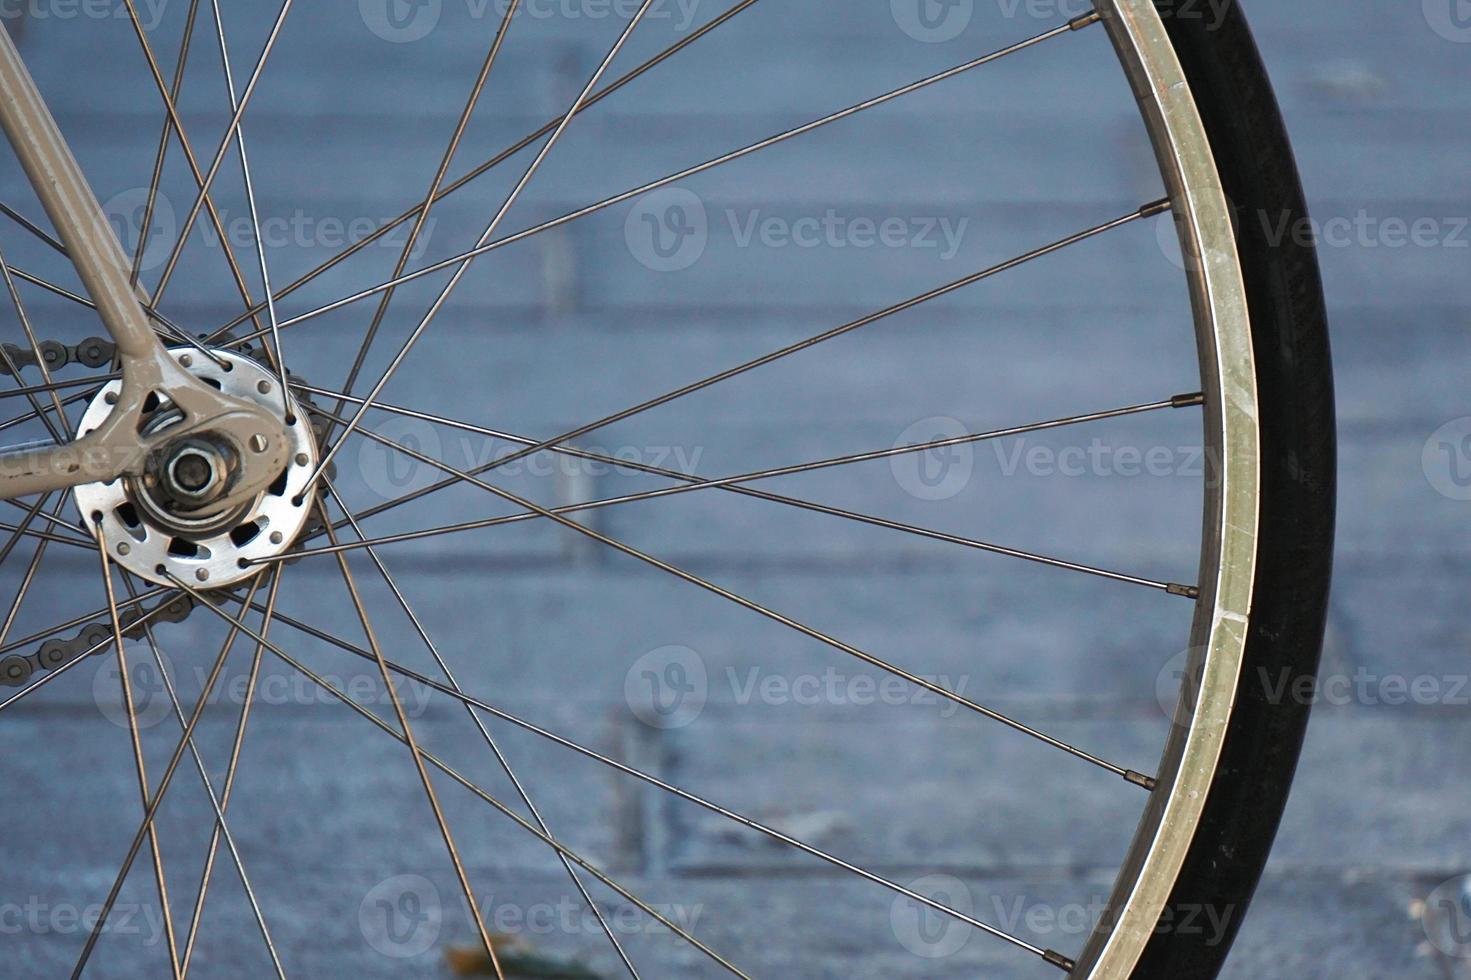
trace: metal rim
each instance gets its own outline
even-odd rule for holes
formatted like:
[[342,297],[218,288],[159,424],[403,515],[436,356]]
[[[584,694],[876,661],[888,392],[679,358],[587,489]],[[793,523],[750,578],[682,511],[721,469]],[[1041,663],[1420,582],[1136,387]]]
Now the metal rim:
[[1256,376],[1246,291],[1230,210],[1205,128],[1175,50],[1153,0],[1100,0],[1099,7],[1135,92],[1169,190],[1191,291],[1206,399],[1205,440],[1221,470],[1207,482],[1200,591],[1186,676],[1197,680],[1194,704],[1182,697],[1176,725],[1162,758],[1158,786],[1140,823],[1133,849],[1116,883],[1110,910],[1077,964],[1076,976],[1128,978],[1154,933],[1193,840],[1226,735],[1244,656],[1256,567],[1260,467]]

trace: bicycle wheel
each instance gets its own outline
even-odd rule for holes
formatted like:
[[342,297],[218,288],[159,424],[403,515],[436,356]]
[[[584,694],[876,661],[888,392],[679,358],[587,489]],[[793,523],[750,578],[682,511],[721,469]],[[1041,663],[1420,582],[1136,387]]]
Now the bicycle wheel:
[[[82,665],[107,660],[88,692],[127,735],[125,779],[136,782],[144,813],[135,830],[130,818],[115,845],[126,850],[80,940],[27,943],[25,964],[38,973],[108,969],[97,952],[141,855],[162,916],[154,959],[107,944],[126,970],[219,970],[205,913],[217,865],[228,859],[241,885],[233,936],[257,939],[260,961],[253,971],[398,971],[431,956],[439,932],[423,943],[422,886],[413,883],[414,907],[369,888],[358,913],[412,913],[408,936],[383,939],[361,926],[368,945],[389,960],[361,962],[334,948],[314,951],[304,915],[277,914],[257,893],[295,894],[284,884],[257,889],[246,870],[264,865],[273,884],[284,882],[293,866],[266,845],[297,833],[308,816],[301,801],[320,788],[298,774],[265,811],[250,810],[260,830],[241,829],[236,781],[269,665],[386,734],[385,751],[413,764],[371,788],[414,795],[422,810],[414,847],[437,848],[399,871],[419,871],[431,863],[465,899],[461,929],[486,957],[482,969],[506,977],[520,969],[577,969],[536,958],[505,935],[482,905],[487,890],[499,890],[498,835],[521,834],[570,886],[588,919],[574,933],[599,970],[633,975],[760,975],[795,964],[800,975],[974,975],[978,970],[1079,977],[1211,977],[1221,968],[1267,857],[1284,806],[1308,716],[1298,680],[1313,677],[1322,640],[1331,560],[1334,465],[1332,384],[1321,286],[1311,249],[1277,232],[1307,219],[1293,156],[1244,16],[1237,4],[1210,7],[1170,0],[1100,0],[1093,11],[1061,18],[1042,32],[853,103],[848,80],[799,59],[772,59],[769,76],[750,83],[786,108],[837,89],[846,107],[586,204],[595,177],[642,171],[628,166],[635,151],[671,138],[660,122],[591,129],[592,142],[576,142],[605,100],[657,95],[676,115],[691,110],[694,88],[650,89],[689,50],[713,49],[719,38],[749,30],[748,43],[783,33],[783,12],[742,0],[697,27],[683,21],[672,44],[645,41],[658,0],[633,4],[541,127],[524,125],[524,107],[487,117],[488,93],[531,91],[533,82],[496,89],[502,75],[536,80],[554,58],[519,54],[518,34],[541,28],[543,46],[576,36],[582,46],[595,18],[567,16],[553,29],[516,1],[474,16],[479,69],[464,105],[422,120],[412,99],[396,105],[398,84],[448,88],[434,42],[455,33],[442,26],[442,3],[360,5],[360,26],[393,51],[390,71],[345,81],[320,66],[350,56],[331,11],[277,10],[247,72],[226,34],[259,36],[261,14],[246,29],[222,16],[218,2],[191,4],[181,30],[172,78],[155,51],[158,25],[130,2],[113,38],[141,46],[149,71],[96,96],[101,107],[84,134],[72,126],[63,102],[52,101],[88,166],[109,173],[141,164],[147,183],[111,195],[106,212],[122,214],[133,286],[171,358],[209,385],[281,415],[293,441],[291,462],[267,491],[226,512],[193,521],[185,504],[229,469],[196,440],[168,446],[155,467],[61,493],[8,501],[20,513],[0,554],[0,574],[14,581],[14,598],[0,634],[0,680],[16,689],[0,699],[19,739],[45,738],[47,687],[62,693]],[[1007,752],[965,728],[975,738],[954,784],[905,789],[902,773],[825,764],[853,743],[845,734],[804,744],[791,760],[747,729],[705,739],[690,729],[711,697],[711,668],[744,656],[703,654],[677,643],[609,663],[576,659],[600,637],[649,618],[631,604],[671,585],[777,630],[786,640],[707,641],[721,645],[800,642],[861,672],[818,706],[848,709],[876,677],[901,684],[910,710],[919,695],[1101,781],[1039,784],[1038,810],[1094,806],[1114,819],[1099,849],[1122,858],[1109,870],[1111,889],[1085,927],[1067,934],[1068,945],[978,907],[899,868],[921,867],[953,856],[939,847],[935,854],[878,847],[866,833],[832,835],[822,822],[765,817],[724,787],[747,786],[737,775],[744,753],[795,767],[782,788],[836,806],[875,806],[871,782],[882,774],[885,800],[933,791],[935,805],[965,809],[972,782]],[[823,179],[872,203],[901,195],[885,152],[897,144],[939,153],[955,148],[884,114],[1061,45],[1091,43],[1090,54],[1134,93],[1158,189],[1116,217],[1104,216],[939,281],[921,237],[965,226],[727,209],[729,241],[713,241],[708,203],[691,189],[711,172],[755,168],[747,176],[760,200],[777,200],[776,181],[824,190]],[[882,539],[1172,604],[1190,614],[1159,614],[1156,637],[1179,618],[1176,647],[1185,646],[1170,725],[1160,719],[1155,738],[1085,749],[1077,736],[1027,719],[1026,703],[988,686],[984,697],[929,671],[934,665],[882,650],[899,610],[874,611],[891,585],[881,572],[847,598],[827,579],[795,590],[817,604],[818,613],[781,602],[790,592],[784,573],[718,572],[764,534],[781,540],[763,555],[781,569],[835,555],[824,529],[843,527],[875,538],[842,538],[825,531],[864,563],[882,564]],[[576,819],[594,824],[601,808],[549,802],[561,764],[538,767],[534,782],[514,762],[544,749],[504,748],[510,738],[550,750],[671,798],[687,808],[901,904],[872,928],[888,928],[910,955],[896,963],[863,949],[858,964],[831,948],[811,949],[804,925],[785,937],[795,945],[780,951],[763,936],[726,926],[718,938],[668,914],[625,880],[661,888],[720,876],[720,861],[661,876],[659,860],[631,872],[592,857],[618,844],[606,829],[562,829]],[[974,458],[943,455],[1086,428],[1135,424],[1199,412],[1198,441],[1205,466],[1167,508],[1191,507],[1193,577],[1178,572],[1180,555],[1150,553],[1156,534],[1142,515],[1086,517],[1083,495],[1026,490],[964,509]],[[1030,387],[1002,365],[982,365],[982,347],[952,329],[937,353],[905,318],[1020,281],[1010,299],[1077,286],[1081,309],[1134,272],[1139,294],[1162,293],[1161,276],[1171,279],[1179,322],[1148,336],[1161,362],[1187,348],[1196,374],[1188,387],[1037,415],[1037,406],[1103,388],[1099,361],[1127,338],[1098,342],[1077,335],[1042,359],[1032,331],[1019,331],[1013,347],[1057,382]],[[0,259],[26,343],[5,346],[3,360],[30,408],[0,427],[61,442],[101,427],[119,401],[115,350],[104,337],[66,342],[36,330],[38,323],[67,323],[65,312],[41,318],[34,310],[71,308],[74,322],[90,303],[60,272],[28,272],[16,255],[61,269],[57,254],[78,254],[84,243],[57,240],[16,206],[3,211],[24,235]],[[696,463],[610,451],[589,441],[673,403],[683,413],[662,415],[675,446],[701,450],[733,405],[719,393],[905,321],[909,333],[877,348],[842,347],[817,372],[781,378],[774,390],[739,402],[760,418],[726,445],[727,459],[743,458],[774,434],[807,433],[795,440],[799,462],[696,475]],[[477,317],[569,316],[588,306],[563,288],[570,233],[604,212],[627,215],[619,229],[645,292],[624,297],[623,274],[582,273],[651,343],[645,357],[626,359],[621,339],[474,329]],[[256,194],[271,178],[289,185],[286,197],[306,193],[382,195],[395,181],[371,182],[372,166],[413,143],[418,130],[451,128],[416,162],[432,176],[402,212],[353,231],[304,239]],[[753,241],[773,255],[761,293],[784,289],[822,312],[855,306],[858,314],[816,333],[766,327],[784,338],[752,352],[713,336],[692,341],[654,326],[677,326],[724,303],[758,302],[741,262],[753,260]],[[950,390],[964,393],[966,414],[984,402],[986,384],[1021,399],[1020,423],[973,426],[940,417],[914,424],[888,447],[814,453],[890,397],[903,420]],[[180,768],[197,770],[204,793],[192,809],[195,828],[203,822],[202,877],[170,899],[165,852],[171,855],[188,820],[163,806]],[[1088,624],[1155,619],[1112,598],[1114,594],[1051,586],[1068,599],[1046,611],[1086,634]],[[892,19],[913,40],[938,43],[962,38],[970,6],[892,5]],[[647,738],[683,738],[726,756],[691,786],[637,751]],[[610,620],[579,624],[538,575],[591,575]],[[853,483],[810,481],[877,462],[889,466],[902,497],[897,517],[861,493],[852,506]],[[217,656],[196,662],[195,706],[179,698],[167,651],[214,628],[223,637]],[[813,134],[859,127],[863,117],[887,118],[882,135],[839,145],[814,175],[790,154]],[[398,834],[397,811],[337,788],[317,802],[349,801],[336,813],[357,844],[369,827]],[[1139,269],[1125,230],[1155,222],[1175,230],[1179,268]],[[473,640],[565,633],[565,659],[473,656]],[[916,915],[965,928],[965,936],[984,934],[1008,960],[947,959],[960,948],[926,938]],[[596,749],[588,718],[622,701],[641,725],[623,752]],[[95,224],[95,204],[63,196],[30,171],[35,196],[59,229]],[[206,721],[236,642],[255,651],[237,697],[238,715]],[[506,220],[540,182],[577,203],[511,232]],[[106,606],[63,609],[82,573],[55,552],[102,567]],[[486,602],[477,586],[448,608],[445,562],[505,589],[509,603]],[[995,534],[1022,517],[1075,535],[1047,539],[1048,547],[999,544]],[[378,101],[397,106],[392,126],[400,131],[367,153],[353,143]],[[511,709],[503,680],[549,671],[554,697]],[[907,251],[882,265],[826,269],[829,258],[901,238]],[[630,940],[604,906],[609,900],[673,936],[671,946]],[[598,519],[661,500],[652,524],[635,528],[654,544],[636,544]],[[733,901],[765,928],[774,907],[803,922],[813,903],[788,896],[765,908],[743,888]],[[190,46],[213,45],[217,79],[207,101],[189,66]],[[335,684],[324,658],[330,654],[364,666],[378,688]],[[167,434],[180,421],[165,391],[146,408],[148,435]],[[223,782],[213,781],[200,748],[211,724],[223,725]],[[165,766],[148,766],[147,728],[170,717],[183,730],[162,742]],[[949,163],[934,163],[933,183],[949,194],[967,173],[969,145]],[[932,613],[985,618],[929,579]],[[728,666],[729,685],[739,708],[749,697],[801,701],[759,685],[759,672],[745,688]],[[1034,233],[1057,213],[1033,199],[1007,227]],[[132,108],[144,96],[164,105],[162,132],[133,125]],[[736,271],[679,281],[708,251],[723,253]],[[149,657],[163,687],[154,701],[139,703],[138,657]],[[1026,280],[1033,268],[1081,255],[1089,260],[1061,277]],[[1081,57],[1050,68],[1066,99],[1073,74],[1094,81]],[[1171,369],[1133,365],[1129,392],[1172,378]],[[842,629],[818,625],[848,605],[866,639],[850,639]],[[502,824],[467,832],[466,802],[488,808]],[[494,201],[450,213],[440,202],[486,188]],[[596,473],[646,481],[627,492],[597,493]],[[552,244],[476,283],[483,266],[509,265],[522,241]],[[51,65],[26,56],[43,90],[63,86]],[[217,144],[200,144],[191,111],[219,125]],[[943,530],[926,507],[953,501],[963,506]],[[395,549],[405,549],[416,572],[396,578],[388,569]],[[900,272],[928,276],[922,290],[891,292]],[[275,60],[294,60],[302,73],[272,87]],[[1089,821],[1081,812],[1060,817],[1052,829],[1073,835]],[[1107,545],[1139,559],[1146,570],[1121,572]],[[541,583],[516,593],[496,563]],[[318,117],[316,104],[355,94],[362,101]],[[692,282],[701,293],[693,307],[681,307],[673,286]],[[467,225],[449,249],[435,216]],[[670,549],[721,531],[724,544],[707,542],[673,559]],[[484,164],[461,171],[460,157],[494,143]],[[434,549],[486,531],[473,552]],[[312,171],[303,161],[314,141],[331,164]],[[935,48],[909,45],[895,59],[920,63]],[[247,218],[235,224],[217,201],[231,194]],[[1025,862],[1013,843],[994,844],[1005,865]],[[469,435],[499,450],[490,456],[453,443]],[[640,42],[655,46],[633,70],[621,69]],[[1081,558],[1055,547],[1058,540],[1094,544]],[[22,773],[39,796],[51,791],[43,773]],[[420,303],[423,313],[401,326],[392,313]],[[578,465],[537,472],[536,460],[572,460]],[[286,253],[303,269],[282,288]],[[959,231],[945,260],[970,255]],[[895,552],[904,568],[933,552]],[[834,283],[812,301],[819,274],[831,272]],[[1183,928],[1209,912],[1219,929]],[[213,231],[209,256],[187,248]],[[963,326],[977,313],[968,306],[948,314]],[[549,553],[538,528],[561,529]],[[571,687],[602,685],[585,704]],[[1009,795],[1025,776],[996,776]],[[7,133],[18,147],[33,137],[10,125]],[[809,263],[786,252],[810,240]],[[169,200],[170,181],[183,188],[182,209]],[[390,391],[411,391],[414,405],[390,401]],[[443,714],[416,712],[418,693]],[[725,622],[701,605],[699,625]],[[657,615],[678,620],[668,594]],[[601,553],[616,566],[585,572]],[[322,781],[345,777],[328,759]],[[1105,494],[1115,506],[1145,494]],[[432,635],[454,635],[458,656]],[[1013,593],[988,611],[1002,619]],[[320,917],[327,934],[344,914]],[[283,117],[270,116],[270,97],[281,100]],[[529,134],[505,145],[501,129]],[[941,575],[976,573],[943,563]],[[79,378],[59,377],[73,365],[87,369]],[[1115,760],[1115,750],[1156,764]],[[955,643],[959,627],[934,627]],[[506,432],[499,419],[529,418]],[[988,581],[1004,591],[1010,571]],[[236,171],[236,189],[225,190],[227,171]],[[298,313],[280,305],[311,299]],[[420,616],[416,608],[435,607],[440,616]],[[901,751],[897,742],[870,751]]]

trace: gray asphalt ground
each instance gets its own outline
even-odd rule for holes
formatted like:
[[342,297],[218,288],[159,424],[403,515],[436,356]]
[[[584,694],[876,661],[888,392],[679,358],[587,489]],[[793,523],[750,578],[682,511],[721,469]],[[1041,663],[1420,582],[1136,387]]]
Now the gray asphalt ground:
[[[1471,918],[1456,918],[1471,868],[1466,522],[1471,494],[1471,425],[1466,402],[1471,13],[1463,0],[1252,2],[1248,8],[1284,106],[1312,204],[1333,322],[1342,452],[1341,530],[1323,686],[1281,836],[1227,977],[1425,980],[1471,977]],[[1136,208],[1161,193],[1144,134],[1101,30],[1060,38],[819,132],[496,252],[474,266],[383,398],[534,439],[553,435]],[[885,677],[847,655],[566,529],[537,520],[382,548],[382,557],[464,688],[507,712],[745,814],[1040,945],[1075,954],[1094,923],[1139,814],[1143,795],[1113,776]],[[1122,765],[1149,770],[1165,737],[1191,604],[1160,593],[714,490],[583,513],[586,525]],[[705,478],[1162,399],[1197,387],[1185,296],[1166,224],[1131,226],[581,439],[579,446]],[[289,977],[447,977],[446,951],[474,945],[475,931],[407,750],[266,655],[228,821]],[[556,838],[753,976],[1047,978],[1057,972],[1023,952],[500,720],[489,729]],[[1052,0],[969,0],[921,22],[912,4],[764,1],[573,122],[500,229],[511,233],[1055,26],[1080,10]],[[366,0],[293,9],[245,121],[273,281],[284,285],[422,196],[495,29],[498,6],[455,0],[408,6]],[[1198,551],[1201,466],[1197,417],[1175,410],[774,480],[766,490],[1166,582],[1193,582]],[[0,976],[68,976],[141,816],[115,661],[96,657],[4,712],[0,801]],[[122,236],[134,245],[161,118],[137,44],[118,8],[40,0],[3,11]],[[616,977],[619,962],[549,847],[446,777],[434,783],[486,920],[506,952]],[[450,175],[454,177],[567,108],[625,22],[604,3],[531,4],[515,23]],[[221,848],[191,975],[227,979],[273,974],[233,863]],[[187,757],[158,818],[176,932],[186,933],[211,828],[209,802]],[[519,814],[516,790],[455,702],[411,684],[402,697],[420,743]],[[86,976],[168,976],[159,901],[145,852]],[[611,927],[646,977],[723,976],[713,962],[585,874]],[[538,457],[499,470],[497,485],[550,506],[639,491],[668,481]],[[11,637],[96,610],[103,600],[94,557],[53,544]],[[409,267],[463,251],[531,161],[526,152],[437,207]],[[198,231],[163,305],[177,322],[209,330],[240,310],[214,233]],[[287,362],[311,384],[338,387],[374,307],[371,300],[283,332]],[[281,610],[351,643],[365,642],[334,559],[315,556],[286,567]],[[433,482],[440,474],[358,438],[338,457],[336,483],[356,511]],[[228,118],[206,4],[180,103],[182,120],[206,169]],[[394,718],[375,665],[280,624],[271,637],[384,718]],[[157,636],[183,701],[192,706],[223,639],[222,624],[200,610]],[[254,649],[237,644],[196,739],[217,788],[222,783]],[[425,674],[438,670],[371,561],[350,562],[383,650]],[[363,522],[372,536],[519,511],[473,488],[459,488]],[[138,717],[155,786],[179,730],[146,646],[130,644]],[[377,415],[371,428],[460,469],[511,451],[511,443]],[[289,317],[390,276],[405,240],[400,232],[280,304]],[[609,73],[611,79],[726,8],[657,2]],[[357,390],[370,387],[444,278],[400,290]],[[217,185],[228,239],[259,294],[247,204],[232,153]],[[231,4],[226,19],[238,88],[260,52],[272,6]],[[73,342],[98,327],[74,306],[32,290],[22,294],[40,334]],[[172,148],[155,232],[168,244],[192,204],[188,170]],[[139,4],[164,71],[172,72],[187,4]],[[12,264],[70,284],[64,261],[8,225],[0,244]],[[5,165],[0,200],[40,215],[17,167]],[[7,605],[32,551],[25,544],[0,569]],[[145,284],[160,274],[167,244],[145,252]],[[1215,910],[1192,927],[1216,931],[1235,910]]]

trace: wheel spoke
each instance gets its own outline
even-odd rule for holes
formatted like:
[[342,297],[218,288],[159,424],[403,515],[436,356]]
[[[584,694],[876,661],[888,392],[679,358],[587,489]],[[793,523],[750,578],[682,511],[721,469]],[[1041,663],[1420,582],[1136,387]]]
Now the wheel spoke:
[[[643,0],[640,6],[565,114],[558,126],[547,139],[487,226],[477,243],[477,248],[490,241],[502,221],[541,166],[655,0]],[[358,426],[373,402],[382,392],[467,272],[473,260],[471,256],[461,260],[454,272],[420,321],[404,342],[347,425],[340,440],[326,449],[309,482],[325,473],[340,447]]]
[[1077,22],[1062,26],[897,89],[705,162],[632,189],[500,239],[483,244],[463,254],[449,258],[358,292],[284,321],[282,327],[289,327],[336,310],[389,289],[431,274],[626,201],[771,147],[840,120],[899,98],[1096,22],[1096,14]]
[[[392,576],[386,565],[373,547],[366,546],[367,554],[438,666],[449,684],[456,691],[462,690],[452,671]],[[541,831],[549,836],[551,831],[524,786],[488,729],[472,707],[466,704],[467,713]],[[558,857],[579,893],[630,975],[638,980],[639,974],[569,859],[559,852]],[[325,487],[359,538],[365,541],[366,537],[356,519],[329,479],[324,481]]]
[[35,223],[13,208],[0,200],[0,211],[24,229],[61,254],[67,255],[65,246]]
[[[555,116],[539,129],[529,134],[447,186],[432,200],[427,198],[327,260],[278,292],[275,297],[278,302],[316,279],[361,250],[422,213],[425,209],[454,193],[553,131],[561,118]],[[743,0],[719,16],[590,96],[578,112],[585,111],[755,4],[759,0]],[[259,304],[208,335],[208,342],[216,342],[230,331],[264,310],[264,304]]]

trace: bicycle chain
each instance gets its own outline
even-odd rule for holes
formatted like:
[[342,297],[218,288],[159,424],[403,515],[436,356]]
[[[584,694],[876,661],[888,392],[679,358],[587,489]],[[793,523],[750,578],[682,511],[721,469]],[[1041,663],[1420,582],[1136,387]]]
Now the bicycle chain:
[[[16,653],[0,657],[0,687],[21,687],[37,673],[57,670],[86,655],[101,655],[111,650],[114,631],[110,620],[86,624],[71,639],[53,638],[41,643],[36,652],[28,655]],[[56,341],[44,341],[37,344],[49,372],[76,362],[90,368],[102,368],[114,364],[116,348],[112,341],[93,337],[74,345],[66,345]],[[139,621],[147,618],[147,626],[183,622],[200,603],[188,595],[177,595],[146,608],[134,607],[119,614],[124,639],[144,638],[144,625]],[[9,364],[19,369],[37,366],[36,352],[27,347],[4,343],[3,349],[9,360],[0,355],[0,374],[14,376]],[[319,445],[326,435],[328,420],[318,412],[310,396],[300,392],[296,398],[306,411]],[[302,531],[303,539],[322,527],[320,517],[314,514]],[[253,358],[257,354],[248,343],[231,348]],[[328,480],[335,474],[334,463],[328,467]],[[300,559],[287,559],[288,564]]]
[[[113,363],[116,356],[116,346],[111,340],[97,337],[89,337],[74,345],[69,345],[53,340],[38,342],[37,347],[48,371],[55,371],[74,363],[95,369],[105,367]],[[39,363],[37,352],[30,347],[6,343],[2,345],[5,356],[0,356],[0,374],[13,377],[27,367],[37,367]]]

